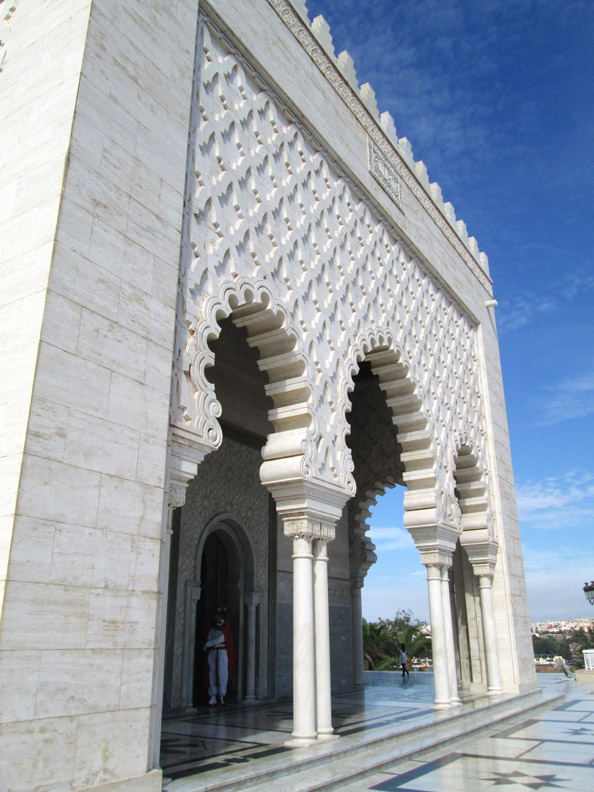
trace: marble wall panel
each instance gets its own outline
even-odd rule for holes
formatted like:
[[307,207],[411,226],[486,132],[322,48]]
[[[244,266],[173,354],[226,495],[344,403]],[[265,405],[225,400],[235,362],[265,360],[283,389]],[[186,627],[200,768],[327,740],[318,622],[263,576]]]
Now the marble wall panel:
[[149,709],[123,710],[85,715],[76,717],[76,737],[73,772],[72,777],[77,789],[95,785],[144,773],[146,766],[146,751],[149,735]]
[[76,353],[78,344],[81,319],[81,307],[75,302],[53,291],[48,291],[46,295],[45,314],[43,329],[43,337],[46,342],[67,352]]
[[[18,708],[2,708],[2,718],[20,717],[18,729],[6,727],[1,754],[15,759],[0,772],[9,789],[69,789],[144,776],[147,763],[158,584],[171,365],[197,4],[196,0],[182,0],[174,6],[160,0],[143,0],[135,5],[108,0],[62,0],[42,5],[20,0],[12,22],[11,49],[4,62],[2,103],[10,101],[0,132],[3,151],[11,153],[10,168],[0,173],[2,255],[3,301],[22,303],[8,310],[15,345],[0,349],[0,360],[9,374],[2,383],[16,403],[33,404],[28,455],[21,466],[27,411],[20,414],[20,431],[3,450],[15,453],[0,462],[6,511],[15,506],[18,479],[21,485],[4,608],[0,647],[13,657],[21,651],[29,669],[33,645],[44,652],[40,678],[31,671]],[[26,769],[20,764],[19,739],[36,758]],[[44,728],[24,722],[36,700]],[[1,545],[2,581],[10,542]],[[102,705],[113,715],[81,715]],[[13,661],[1,681],[19,668]]]
[[26,449],[32,455],[60,461],[64,460],[68,424],[69,410],[66,406],[42,399],[38,399],[31,407]]
[[[101,265],[103,257],[101,252],[96,254],[99,261],[91,260],[88,252],[85,257],[73,250],[71,241],[67,238],[64,245],[57,239],[54,257],[59,259],[61,265],[52,270],[51,289],[79,304],[109,319],[116,320],[120,287],[120,279],[109,270]],[[85,211],[73,206],[75,221],[79,218],[84,219]],[[93,260],[95,256],[94,249],[99,245],[93,245]]]
[[52,460],[31,456],[26,456],[21,473],[37,483],[34,488],[21,486],[19,501],[19,509],[22,514],[41,519],[48,519],[92,528],[96,524],[99,494],[100,475],[95,472],[82,469]]
[[153,673],[154,653],[152,649],[123,649],[122,654],[122,665],[119,689],[120,696],[119,705],[121,709],[134,709],[150,707],[151,702],[151,685]]
[[[166,418],[168,410],[169,394],[149,388],[143,383],[139,383],[129,378],[116,374],[112,374],[109,401],[108,418],[115,423],[159,438],[162,444],[166,436]],[[161,417],[161,422],[157,420],[157,416]]]
[[6,590],[2,630],[0,637],[0,650],[71,649],[82,649],[86,646],[90,598],[92,590],[74,587],[11,581]]
[[140,483],[153,487],[163,488],[165,477],[166,446],[161,439],[146,433],[140,432],[139,441],[138,462],[136,470],[136,480]]
[[92,589],[89,594],[88,621],[85,646],[90,649],[110,648],[148,649],[155,647],[155,627],[157,600],[158,595],[154,592],[113,591]]
[[130,478],[136,467],[138,459],[138,433],[119,424],[89,416],[75,410],[70,410],[66,439],[65,456],[69,463],[81,469],[91,470],[108,475]]
[[105,650],[68,650],[42,651],[38,674],[39,686],[36,698],[35,711],[35,718],[47,718],[117,709],[120,697],[120,684],[122,664],[122,653]]
[[142,323],[137,321],[133,325],[134,330],[124,327],[119,316],[117,323],[106,319],[99,315],[83,308],[80,324],[77,348],[77,354],[85,359],[98,363],[113,371],[135,380],[142,381],[144,374],[147,343],[146,338],[133,331],[144,328]]
[[108,369],[52,346],[43,342],[39,349],[38,369],[36,380],[36,396],[100,417],[107,417],[111,376]]
[[56,525],[54,521],[23,517],[17,517],[15,522],[19,524],[19,530],[15,531],[10,554],[10,578],[14,580],[46,583],[50,583],[52,555]]
[[33,651],[8,651],[0,653],[0,688],[2,692],[2,711],[4,718],[8,721],[28,720],[33,718],[35,713],[35,697],[37,691],[41,652],[37,650]]
[[161,528],[161,511],[163,499],[163,493],[160,487],[148,485],[114,476],[102,475],[101,480],[97,524],[98,528],[125,533],[150,536],[156,539],[160,538]]
[[[74,769],[78,724],[76,718],[53,718],[49,719],[0,723],[0,777],[12,792],[29,792],[43,784],[44,792],[62,792],[69,787],[74,779]],[[34,752],[30,749],[35,746]]]

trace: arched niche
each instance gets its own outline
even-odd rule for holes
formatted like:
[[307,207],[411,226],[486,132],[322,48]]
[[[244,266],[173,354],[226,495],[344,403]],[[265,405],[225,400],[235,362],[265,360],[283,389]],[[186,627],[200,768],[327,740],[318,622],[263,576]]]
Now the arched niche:
[[245,620],[244,615],[246,595],[252,595],[254,588],[254,554],[247,534],[237,518],[232,513],[222,513],[212,519],[201,532],[196,553],[194,579],[186,582],[184,646],[184,659],[182,677],[182,705],[186,708],[202,703],[205,674],[205,668],[203,648],[212,617],[218,605],[224,605],[227,609],[227,617],[231,626],[237,659],[234,678],[230,680],[229,699],[243,700],[245,684]]

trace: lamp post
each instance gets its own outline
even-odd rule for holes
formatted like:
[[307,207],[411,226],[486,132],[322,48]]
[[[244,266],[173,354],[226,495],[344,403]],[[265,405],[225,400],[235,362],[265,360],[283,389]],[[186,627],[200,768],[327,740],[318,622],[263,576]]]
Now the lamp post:
[[589,583],[585,582],[583,589],[586,597],[589,603],[594,605],[594,580]]

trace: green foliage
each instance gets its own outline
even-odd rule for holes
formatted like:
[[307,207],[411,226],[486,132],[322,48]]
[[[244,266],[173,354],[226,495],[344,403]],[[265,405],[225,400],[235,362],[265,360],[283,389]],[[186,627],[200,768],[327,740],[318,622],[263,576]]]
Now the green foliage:
[[532,636],[534,655],[541,655],[560,656],[567,660],[573,658],[582,659],[582,650],[587,649],[594,649],[594,620],[592,624],[585,628],[581,628],[561,633],[550,633]]
[[363,635],[365,666],[368,670],[400,670],[399,654],[401,642],[405,644],[409,661],[416,657],[431,657],[431,639],[421,632],[424,622],[414,619],[410,611],[400,610],[395,615],[394,619],[381,619],[376,622],[368,622],[363,618]]

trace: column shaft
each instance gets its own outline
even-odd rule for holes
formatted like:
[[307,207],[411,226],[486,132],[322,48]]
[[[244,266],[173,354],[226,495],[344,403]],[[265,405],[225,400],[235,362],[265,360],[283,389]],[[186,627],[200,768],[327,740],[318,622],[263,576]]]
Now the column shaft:
[[245,699],[253,702],[256,698],[256,609],[259,602],[259,595],[254,593],[246,594],[245,601],[247,608],[247,652],[246,675],[246,692]]
[[449,707],[450,701],[448,664],[443,613],[441,571],[441,566],[429,564],[427,568],[427,573],[431,630],[435,698],[434,705],[438,708]]
[[456,659],[452,618],[452,611],[450,595],[449,573],[449,569],[445,564],[441,571],[442,579],[441,587],[442,589],[442,601],[444,621],[444,630],[447,658],[447,662],[450,702],[452,704],[460,704],[457,682]]
[[354,685],[364,685],[364,652],[362,628],[362,595],[361,587],[355,584],[352,589],[352,640],[353,662],[353,681]]
[[316,721],[314,634],[313,571],[312,538],[298,536],[293,539],[293,711],[294,720],[291,745],[308,745],[317,738]]
[[333,734],[331,704],[331,673],[329,621],[328,582],[328,565],[327,540],[316,540],[314,544],[314,580],[315,636],[316,698],[317,728],[318,738],[323,739]]
[[479,584],[481,611],[486,658],[488,689],[488,693],[492,695],[502,692],[496,638],[493,609],[491,580],[490,576],[485,575],[481,575],[479,579]]

